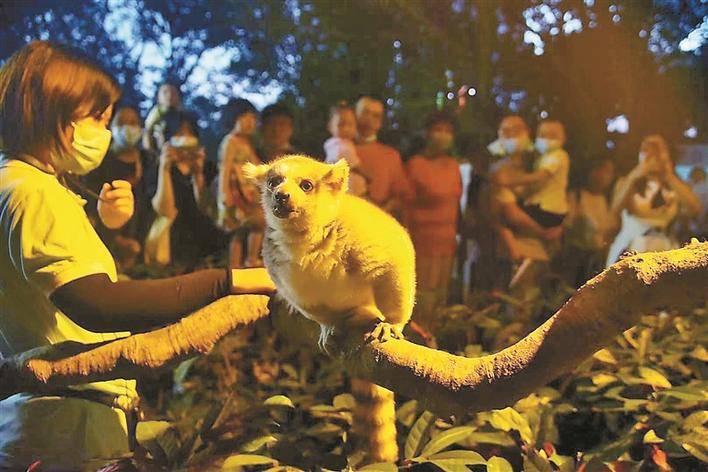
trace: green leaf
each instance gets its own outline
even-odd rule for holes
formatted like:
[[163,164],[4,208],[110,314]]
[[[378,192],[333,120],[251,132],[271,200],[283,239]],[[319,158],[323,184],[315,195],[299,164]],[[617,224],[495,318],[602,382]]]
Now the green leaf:
[[428,411],[424,411],[412,427],[406,440],[404,448],[404,457],[407,459],[411,459],[416,456],[421,446],[423,439],[428,432],[435,419],[435,415]]
[[255,452],[268,445],[276,442],[279,440],[275,436],[268,434],[270,435],[264,435],[253,439],[243,444],[240,448],[241,451],[249,453]]
[[343,431],[343,428],[335,424],[329,423],[320,423],[304,430],[305,435],[317,437],[322,436],[340,435]]
[[490,420],[490,424],[496,428],[505,431],[515,430],[519,432],[523,440],[527,443],[533,443],[534,441],[533,434],[528,421],[515,410],[512,408],[508,407],[501,410],[494,410],[491,415]]
[[259,465],[276,465],[279,463],[274,459],[266,456],[246,454],[236,454],[238,455],[233,455],[226,459],[222,466],[222,470],[235,470],[240,467],[244,466]]
[[643,442],[645,444],[656,444],[664,442],[663,438],[658,437],[653,429],[651,429],[644,435]]
[[195,356],[186,360],[182,362],[174,369],[173,374],[173,380],[174,388],[179,391],[183,388],[183,384],[188,374],[191,367],[198,358],[198,356]]
[[451,445],[469,436],[476,428],[469,426],[462,426],[460,427],[454,427],[435,436],[423,449],[421,455],[426,457],[439,452]]
[[513,472],[513,469],[510,463],[505,459],[501,457],[494,456],[490,458],[487,462],[487,472]]
[[686,442],[681,444],[683,448],[687,451],[692,455],[702,461],[708,463],[708,449],[705,445],[701,445],[697,443],[691,442]]
[[463,441],[463,445],[466,447],[472,447],[478,444],[490,444],[505,447],[513,447],[517,444],[505,433],[499,432],[479,432],[475,431],[468,436]]
[[644,379],[651,385],[657,387],[668,388],[672,387],[671,383],[661,374],[652,369],[645,367],[639,367],[638,369],[640,376]]
[[376,472],[398,472],[398,467],[394,464],[389,462],[373,463],[357,469],[357,471]]
[[686,417],[682,424],[681,428],[686,431],[691,431],[699,427],[708,422],[708,411],[703,410],[701,411],[697,411],[693,413]]
[[415,416],[418,404],[417,400],[410,400],[402,405],[396,412],[396,417],[399,422],[404,425],[408,427],[412,425],[415,420]]
[[604,373],[599,373],[590,377],[594,385],[601,387],[612,383],[618,380],[616,376],[610,374]]
[[264,405],[269,406],[283,406],[291,408],[295,408],[292,402],[287,396],[281,395],[276,395],[271,397],[270,397],[263,402]]
[[356,401],[352,394],[341,394],[334,397],[333,402],[333,406],[338,409],[343,409],[352,410],[356,405]]
[[164,457],[167,461],[171,463],[177,459],[181,446],[178,434],[172,423],[165,421],[142,421],[137,423],[136,432],[136,439],[139,444],[152,453],[153,456]]
[[430,461],[428,462],[442,469],[445,472],[469,472],[469,469],[463,461],[459,459],[445,459],[441,460]]
[[608,349],[602,349],[593,354],[593,358],[605,363],[612,364],[617,364],[617,361],[613,355]]
[[457,459],[463,460],[465,464],[471,465],[486,464],[486,461],[481,454],[473,451],[463,450],[455,450],[451,451],[447,451],[436,454],[429,457],[430,460]]

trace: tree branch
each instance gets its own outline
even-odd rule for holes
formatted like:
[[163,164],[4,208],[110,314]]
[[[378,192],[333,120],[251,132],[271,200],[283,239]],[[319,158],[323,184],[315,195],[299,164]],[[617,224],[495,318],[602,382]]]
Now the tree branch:
[[132,378],[146,371],[170,367],[191,356],[208,352],[220,339],[238,327],[252,322],[267,315],[269,298],[265,296],[247,295],[225,297],[166,327],[108,342],[89,345],[73,342],[68,342],[38,348],[7,359],[0,359],[0,400],[20,392],[43,393],[75,384],[122,378]]
[[[708,296],[708,243],[695,242],[683,248],[659,253],[645,253],[621,260],[587,283],[551,318],[519,342],[495,354],[476,358],[467,358],[398,340],[363,345],[344,358],[348,372],[420,401],[423,407],[441,414],[480,411],[509,405],[562,374],[569,371],[639,320],[640,316],[658,309],[685,309],[705,304]],[[131,378],[143,371],[169,367],[187,357],[210,350],[217,341],[240,325],[250,323],[266,315],[268,298],[263,296],[231,296],[218,301],[168,327],[99,345],[84,345],[73,343],[43,347],[0,361],[0,400],[18,392],[46,392],[69,385],[122,377]]]
[[644,253],[621,260],[585,284],[556,314],[519,342],[497,353],[477,358],[466,358],[399,340],[368,344],[345,359],[350,374],[366,378],[377,384],[418,400],[424,408],[443,414],[481,411],[508,406],[564,373],[568,372],[599,349],[609,344],[616,336],[637,323],[641,316],[659,309],[684,309],[705,305],[708,294],[708,244],[695,241],[682,249],[656,253]]

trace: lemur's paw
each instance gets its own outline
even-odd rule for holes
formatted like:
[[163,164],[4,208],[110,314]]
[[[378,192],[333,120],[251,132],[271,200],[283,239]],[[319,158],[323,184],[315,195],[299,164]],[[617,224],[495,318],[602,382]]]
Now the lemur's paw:
[[381,321],[374,328],[371,332],[367,333],[365,338],[368,343],[375,340],[383,343],[390,339],[405,339],[401,329],[398,325],[394,325]]

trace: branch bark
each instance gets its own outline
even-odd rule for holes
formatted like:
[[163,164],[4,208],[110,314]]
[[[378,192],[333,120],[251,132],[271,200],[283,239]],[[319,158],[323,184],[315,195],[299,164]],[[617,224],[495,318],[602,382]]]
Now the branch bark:
[[695,241],[682,249],[656,253],[644,253],[623,259],[588,282],[552,317],[519,342],[497,353],[477,358],[466,358],[431,349],[402,340],[394,340],[366,345],[345,360],[350,374],[370,379],[374,383],[419,400],[423,407],[440,414],[480,411],[505,407],[572,369],[598,350],[612,342],[614,337],[636,324],[642,315],[661,309],[685,309],[705,305],[708,295],[708,244]]
[[44,393],[71,385],[120,378],[132,378],[146,371],[171,367],[191,356],[208,352],[220,339],[240,326],[248,324],[268,314],[268,297],[252,295],[225,297],[166,327],[104,343],[88,345],[70,342],[41,347],[6,359],[0,359],[0,400],[19,392]]
[[[705,304],[708,296],[708,243],[695,242],[683,248],[659,253],[645,253],[621,260],[587,283],[551,318],[519,342],[495,354],[476,358],[465,358],[399,340],[366,344],[344,358],[348,372],[420,401],[424,407],[440,414],[481,411],[509,405],[562,374],[571,370],[626,329],[634,325],[642,315],[660,309],[685,309]],[[219,339],[238,327],[267,315],[267,296],[231,296],[218,301],[168,327],[99,345],[66,344],[43,347],[8,359],[0,360],[0,400],[18,392],[47,392],[69,385],[122,377],[130,379],[143,371],[169,367],[188,357],[209,351]]]

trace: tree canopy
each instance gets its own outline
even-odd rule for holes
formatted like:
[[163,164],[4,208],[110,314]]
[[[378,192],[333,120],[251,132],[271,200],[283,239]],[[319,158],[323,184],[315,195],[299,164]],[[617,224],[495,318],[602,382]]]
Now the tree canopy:
[[[675,143],[683,140],[685,130],[694,126],[700,140],[706,132],[705,87],[706,63],[703,51],[708,7],[699,0],[665,0],[649,2],[626,0],[506,0],[499,2],[472,0],[374,0],[356,1],[308,0],[171,0],[92,0],[77,10],[72,2],[38,0],[31,2],[6,2],[0,6],[0,61],[32,39],[48,39],[73,45],[94,57],[116,76],[124,90],[124,102],[148,109],[158,84],[163,81],[180,82],[187,105],[198,112],[211,140],[218,140],[220,109],[234,95],[263,96],[262,101],[279,97],[296,109],[299,147],[316,154],[321,153],[327,109],[333,102],[367,93],[379,96],[388,104],[388,130],[384,138],[405,150],[428,112],[445,106],[459,114],[461,135],[459,150],[462,155],[473,152],[492,139],[500,115],[512,112],[522,113],[534,125],[537,119],[553,115],[568,123],[571,153],[582,162],[606,153],[609,146],[622,155],[632,155],[642,134],[659,131]],[[608,135],[607,120],[617,115],[628,121],[631,140],[623,134]]]

